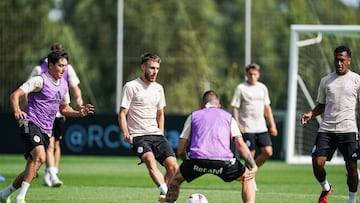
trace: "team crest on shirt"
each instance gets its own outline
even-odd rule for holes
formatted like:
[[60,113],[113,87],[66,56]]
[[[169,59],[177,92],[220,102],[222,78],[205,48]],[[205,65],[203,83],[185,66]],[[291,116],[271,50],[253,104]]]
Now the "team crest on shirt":
[[33,140],[37,143],[41,142],[40,141],[40,136],[36,135],[33,137]]
[[345,84],[344,88],[345,90],[349,90],[352,89],[353,85],[353,84],[348,82],[348,83]]
[[142,146],[139,146],[137,149],[138,154],[139,153],[143,153],[144,150]]

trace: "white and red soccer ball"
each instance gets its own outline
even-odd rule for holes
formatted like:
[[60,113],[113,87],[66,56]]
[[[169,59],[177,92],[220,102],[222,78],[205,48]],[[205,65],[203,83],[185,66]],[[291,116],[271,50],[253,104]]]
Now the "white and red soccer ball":
[[207,198],[202,194],[196,193],[194,194],[192,194],[188,197],[187,202],[188,203],[208,203],[208,202]]

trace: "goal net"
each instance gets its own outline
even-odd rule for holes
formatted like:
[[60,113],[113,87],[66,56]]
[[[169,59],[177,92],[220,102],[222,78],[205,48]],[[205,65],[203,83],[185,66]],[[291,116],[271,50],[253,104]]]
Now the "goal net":
[[[300,120],[301,116],[306,112],[312,109],[316,105],[316,101],[318,86],[321,78],[327,74],[334,70],[334,63],[333,52],[336,46],[347,45],[352,50],[352,62],[349,69],[360,74],[360,26],[330,25],[291,25],[291,31],[290,46],[289,67],[287,117],[285,131],[286,163],[311,163],[311,151],[317,132],[321,118],[320,116],[312,119],[305,125],[301,125]],[[330,163],[343,163],[342,155],[337,151]]]

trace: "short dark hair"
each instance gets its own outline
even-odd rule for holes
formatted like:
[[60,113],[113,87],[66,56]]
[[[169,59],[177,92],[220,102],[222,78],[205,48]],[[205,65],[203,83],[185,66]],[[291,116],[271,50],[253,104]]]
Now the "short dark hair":
[[142,54],[141,57],[141,64],[144,64],[148,62],[149,61],[154,61],[160,63],[161,63],[161,61],[160,57],[154,54],[150,53],[144,53],[146,54]]
[[207,91],[203,94],[202,101],[205,104],[209,102],[212,102],[214,100],[220,100],[219,95],[213,90],[209,90]]
[[55,51],[51,51],[48,55],[48,64],[52,63],[53,64],[57,63],[61,58],[65,58],[69,63],[69,57],[67,53],[62,51],[56,50]]
[[335,56],[339,53],[346,52],[349,57],[351,57],[351,51],[349,47],[342,45],[337,47],[336,47],[334,51],[334,56]]
[[255,63],[253,63],[249,64],[246,68],[246,72],[248,72],[250,70],[256,70],[260,71],[260,66],[259,65]]
[[55,43],[50,47],[50,51],[56,51],[56,50],[64,52],[64,46],[62,44],[58,43]]

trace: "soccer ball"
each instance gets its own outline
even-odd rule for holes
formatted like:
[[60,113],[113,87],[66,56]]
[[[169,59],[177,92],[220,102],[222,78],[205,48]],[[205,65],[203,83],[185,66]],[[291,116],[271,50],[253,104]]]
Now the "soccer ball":
[[187,202],[188,203],[208,203],[208,202],[207,198],[202,194],[196,193],[194,194],[192,194],[188,197]]

